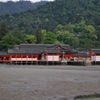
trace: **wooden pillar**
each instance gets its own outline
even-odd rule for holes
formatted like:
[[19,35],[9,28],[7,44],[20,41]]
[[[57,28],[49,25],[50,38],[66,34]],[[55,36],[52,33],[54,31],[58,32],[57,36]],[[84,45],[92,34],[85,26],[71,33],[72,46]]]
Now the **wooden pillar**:
[[17,53],[16,55],[15,58],[16,56],[16,60],[15,64],[17,64]]
[[22,64],[22,53],[21,55],[21,66]]
[[31,59],[31,66],[33,63],[32,64],[33,60],[33,53],[31,56],[32,61]]
[[96,64],[96,53],[95,55],[95,66]]
[[54,66],[54,53],[53,55],[53,62],[52,62]]
[[38,64],[38,59],[39,61],[38,55],[36,55],[37,57],[37,66]]
[[10,54],[9,61],[10,65],[12,63],[11,58],[12,58],[12,54]]
[[48,66],[48,62],[47,60],[47,64]]

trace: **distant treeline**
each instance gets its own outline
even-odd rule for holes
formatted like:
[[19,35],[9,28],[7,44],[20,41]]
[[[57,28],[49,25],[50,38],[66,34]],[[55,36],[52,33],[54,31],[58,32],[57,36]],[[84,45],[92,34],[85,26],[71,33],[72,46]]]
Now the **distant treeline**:
[[[71,48],[83,48],[87,50],[90,50],[92,48],[100,48],[100,38],[99,31],[97,31],[95,27],[91,25],[86,25],[84,20],[81,20],[79,23],[73,24],[70,23],[65,25],[65,26],[60,24],[55,27],[54,32],[49,31],[41,29],[37,29],[36,31],[31,34],[27,34],[23,32],[25,31],[20,30],[22,31],[15,30],[11,31],[12,30],[8,30],[6,23],[2,23],[0,29],[0,48],[1,52],[3,50],[7,50],[7,49],[12,47],[17,44],[24,43],[34,43],[55,44],[69,44],[73,47]],[[100,30],[100,27],[99,28]]]
[[[83,48],[87,49],[96,48],[100,48],[100,0],[56,0],[53,2],[47,2],[46,4],[38,6],[37,9],[32,9],[25,12],[17,13],[13,14],[9,14],[2,16],[0,16],[1,23],[1,31],[2,29],[2,24],[6,24],[9,31],[5,35],[1,35],[1,42],[0,45],[1,50],[5,50],[9,47],[12,47],[12,45],[22,43],[52,43],[70,44],[73,48]],[[8,46],[8,41],[6,45],[5,43],[7,38],[10,38],[13,42],[9,43],[11,45],[9,45]],[[0,32],[0,34],[2,34],[2,32]],[[17,38],[18,39],[14,39],[15,38]],[[15,40],[16,40],[15,43],[14,40]]]
[[25,11],[27,11],[29,9],[34,9],[38,7],[36,6],[42,5],[46,3],[46,1],[44,1],[33,3],[29,1],[28,1],[20,0],[22,1],[12,2],[14,1],[0,2],[0,15],[10,14],[19,13]]

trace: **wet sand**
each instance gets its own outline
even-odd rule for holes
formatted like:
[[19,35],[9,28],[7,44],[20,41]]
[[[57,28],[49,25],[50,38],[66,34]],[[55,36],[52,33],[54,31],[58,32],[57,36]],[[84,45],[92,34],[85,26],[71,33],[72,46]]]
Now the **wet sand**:
[[[29,65],[30,66],[26,65],[0,65],[0,100],[74,100],[74,97],[80,95],[86,95],[98,93],[99,95],[100,91],[100,66],[62,66],[58,65],[54,66],[39,66],[33,65],[35,66]],[[92,98],[94,99],[84,99],[85,100],[100,100],[100,98],[96,99]],[[80,100],[84,100],[82,99],[80,99]]]

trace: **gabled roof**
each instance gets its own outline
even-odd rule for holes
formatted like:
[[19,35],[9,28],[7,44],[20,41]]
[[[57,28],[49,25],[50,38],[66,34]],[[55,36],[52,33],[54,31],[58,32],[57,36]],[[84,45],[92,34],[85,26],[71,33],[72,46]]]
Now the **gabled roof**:
[[61,45],[58,44],[53,44],[49,46],[46,47],[49,48],[55,48]]
[[46,49],[45,52],[48,53],[62,53],[60,49]]
[[[59,53],[62,53],[63,51],[67,54],[77,53],[75,50],[71,49],[70,45],[66,44],[54,44],[46,48],[49,49],[54,49],[56,53],[57,49],[60,49]],[[59,47],[61,48],[58,48]]]
[[49,46],[46,48],[54,49],[58,47],[62,48],[63,49],[67,49],[71,47],[67,44],[53,44]]
[[22,54],[39,54],[43,52],[47,45],[43,44],[22,44],[18,45],[15,45],[12,49],[8,49],[9,54],[10,53],[14,53],[19,54],[17,53]]
[[33,48],[37,49],[41,49],[45,48],[51,44],[21,44],[20,45],[19,44],[20,48],[28,49],[26,48],[35,49]]
[[11,54],[37,54],[41,53],[41,50],[35,49],[37,50],[33,49],[28,49],[30,48],[26,49],[18,49],[20,50],[16,49],[10,49],[7,51]]
[[0,51],[0,56],[8,56],[10,55],[6,52],[8,51]]
[[[27,54],[29,53],[30,54],[39,54],[45,51],[47,53],[62,53],[62,51],[66,52],[67,53],[77,53],[73,50],[72,50],[70,46],[65,44],[22,44],[18,45],[15,45],[12,49],[8,49],[8,53],[14,53],[19,54],[17,53],[24,54],[28,53]],[[56,48],[59,47],[61,48]]]
[[76,54],[72,55],[74,58],[74,56],[77,57],[83,56],[87,57],[91,55],[87,52],[81,51],[80,51]]
[[100,49],[93,49],[90,51],[92,51],[96,54],[100,54]]

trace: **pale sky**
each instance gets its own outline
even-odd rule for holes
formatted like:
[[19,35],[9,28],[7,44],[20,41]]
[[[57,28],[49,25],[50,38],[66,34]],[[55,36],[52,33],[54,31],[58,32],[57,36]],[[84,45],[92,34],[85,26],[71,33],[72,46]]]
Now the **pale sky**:
[[[18,0],[0,0],[0,2],[4,2],[11,1],[20,1]],[[40,0],[22,0],[24,1],[28,1],[37,2],[42,1]],[[43,1],[53,1],[55,0],[41,0]]]

